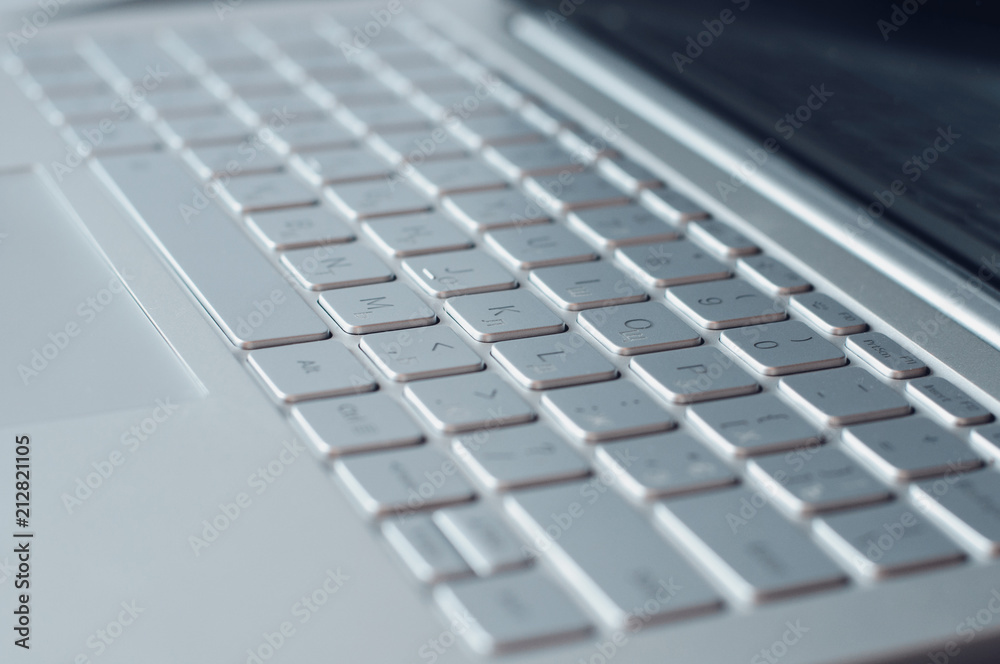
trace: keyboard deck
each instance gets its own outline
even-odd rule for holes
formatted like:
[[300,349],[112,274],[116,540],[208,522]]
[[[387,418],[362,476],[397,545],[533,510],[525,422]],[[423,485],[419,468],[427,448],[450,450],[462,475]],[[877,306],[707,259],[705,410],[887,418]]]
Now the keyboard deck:
[[584,125],[464,52],[412,16],[401,17],[360,49],[351,43],[364,18],[325,17],[222,28],[164,28],[150,35],[33,44],[4,65],[71,145],[65,169],[86,159],[178,273],[276,404],[333,467],[339,485],[451,619],[473,618],[463,637],[472,649],[485,654],[550,645],[601,630],[630,629],[701,616],[958,564],[995,564],[1000,544],[1000,427],[989,410],[926,365],[897,332],[869,325],[836,294],[816,292],[802,270],[764,253],[750,235],[710,215],[659,173],[618,148],[616,121]]

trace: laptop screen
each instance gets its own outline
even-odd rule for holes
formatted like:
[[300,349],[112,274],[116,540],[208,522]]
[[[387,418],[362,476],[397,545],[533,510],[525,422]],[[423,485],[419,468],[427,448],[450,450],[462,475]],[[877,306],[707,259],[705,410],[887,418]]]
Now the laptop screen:
[[[718,0],[708,3],[685,0],[538,0],[545,8],[590,33],[661,78],[727,117],[761,142],[815,170],[856,199],[855,222],[860,233],[877,219],[922,241],[926,247],[975,273],[985,264],[992,274],[1000,247],[1000,32],[997,7],[979,6],[988,3],[905,0],[877,2],[803,3],[754,0]],[[720,184],[716,195],[724,200],[742,184],[736,173],[733,182]]]

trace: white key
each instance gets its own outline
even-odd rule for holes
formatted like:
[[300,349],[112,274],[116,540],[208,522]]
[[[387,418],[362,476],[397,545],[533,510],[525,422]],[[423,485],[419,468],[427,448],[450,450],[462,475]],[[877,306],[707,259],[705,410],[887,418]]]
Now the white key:
[[83,154],[90,152],[95,155],[157,150],[162,144],[162,139],[150,128],[139,120],[135,119],[130,121],[103,123],[79,122],[65,128],[63,134],[67,141],[76,145],[77,152]]
[[815,327],[826,333],[836,335],[847,335],[865,331],[868,326],[862,319],[832,298],[819,293],[810,292],[803,294],[794,295],[788,299],[790,307],[795,313],[800,315]]
[[281,257],[281,263],[296,277],[303,287],[316,291],[337,288],[343,288],[393,280],[393,273],[368,249],[356,243],[349,243],[340,245],[328,245],[285,252]]
[[599,257],[584,241],[560,224],[540,224],[519,228],[494,230],[484,235],[485,242],[490,246],[513,268],[527,270],[544,267],[595,260]]
[[459,437],[453,442],[453,450],[458,458],[481,483],[492,490],[501,491],[576,478],[589,474],[590,470],[588,463],[548,427],[540,424],[480,431]]
[[743,234],[721,221],[709,220],[690,222],[687,227],[688,235],[717,255],[724,258],[750,255],[760,252],[759,248]]
[[741,488],[678,498],[656,504],[656,513],[667,528],[690,549],[691,553],[711,568],[733,593],[746,602],[758,603],[841,585],[846,580],[845,575],[805,534],[774,509],[763,496]]
[[615,253],[617,260],[647,285],[655,287],[666,287],[728,278],[731,274],[728,267],[712,257],[704,250],[687,240],[618,248]]
[[679,236],[678,230],[650,211],[638,205],[629,205],[574,211],[566,217],[571,226],[596,246],[604,248],[614,248],[632,245],[672,241]]
[[415,515],[403,519],[383,521],[382,528],[383,534],[407,566],[420,581],[431,584],[471,575],[472,570],[458,552],[441,532],[428,515]]
[[630,361],[631,369],[665,398],[675,403],[690,403],[754,393],[761,388],[746,372],[736,366],[734,361],[715,348],[698,347],[638,356]]
[[433,519],[435,523],[473,569],[480,576],[487,576],[528,564],[530,560],[523,549],[519,540],[511,533],[493,507],[481,502],[475,504],[447,508],[434,512]]
[[272,92],[260,95],[243,92],[238,102],[234,101],[231,105],[233,112],[239,115],[246,123],[265,126],[258,134],[264,140],[271,140],[272,135],[267,128],[272,125],[288,122],[289,117],[299,121],[306,119],[320,121],[325,119],[326,109],[309,96],[292,88],[282,90],[276,89]]
[[844,433],[844,442],[890,480],[909,480],[969,470],[983,465],[984,461],[962,441],[927,418],[916,416],[902,419],[871,423],[847,428]]
[[632,304],[589,310],[579,313],[577,319],[581,326],[591,334],[608,350],[620,355],[634,355],[699,345],[702,338],[659,302],[648,301]]
[[427,162],[413,169],[410,176],[415,185],[431,197],[437,197],[460,193],[486,190],[503,189],[507,186],[502,177],[477,159],[452,159]]
[[956,426],[969,426],[991,421],[994,415],[956,386],[940,376],[928,376],[917,380],[909,380],[906,385],[907,393],[938,416]]
[[308,181],[316,186],[385,178],[392,172],[392,167],[366,148],[345,147],[340,149],[323,150],[294,155],[289,159],[289,165]]
[[583,172],[566,176],[534,176],[524,181],[525,191],[545,209],[554,214],[562,214],[568,211],[588,208],[623,205],[629,202],[629,197],[606,180],[594,173]]
[[409,258],[402,262],[403,270],[428,294],[438,298],[515,288],[518,282],[495,260],[480,250],[474,249],[464,251]]
[[677,551],[662,538],[643,515],[597,480],[515,492],[505,499],[506,508],[532,542],[539,542],[539,547],[570,585],[610,628],[622,629],[633,623],[635,607],[642,607],[644,621],[659,622],[716,610],[721,604],[719,596]]
[[425,198],[401,179],[395,180],[393,175],[386,179],[367,182],[341,184],[325,189],[325,193],[341,213],[353,220],[360,220],[386,216],[418,213],[429,210],[431,206]]
[[499,228],[524,226],[548,221],[550,217],[538,204],[530,200],[517,190],[509,189],[469,193],[450,196],[444,199],[441,204],[442,209],[472,232],[480,232]]
[[476,494],[451,459],[432,447],[422,445],[410,448],[341,458],[335,464],[335,470],[361,509],[371,517],[380,517],[396,514],[408,514],[414,511],[470,501]]
[[464,120],[460,123],[449,128],[457,137],[472,149],[478,149],[485,145],[493,145],[530,142],[540,140],[542,136],[537,129],[512,113],[502,115],[474,116]]
[[778,261],[768,256],[758,255],[739,259],[737,265],[739,269],[747,278],[772,294],[787,294],[803,292],[811,290],[812,285],[797,273]]
[[364,334],[431,325],[437,322],[437,315],[408,286],[396,281],[341,289],[324,292],[319,299],[319,303],[333,318],[339,327],[349,334]]
[[471,336],[478,341],[487,343],[558,333],[565,330],[566,325],[530,292],[524,289],[515,289],[449,298],[445,304],[445,311]]
[[300,425],[323,456],[333,457],[341,455],[417,444],[423,440],[423,433],[398,403],[386,395],[378,392],[372,394],[339,397],[333,400],[320,400],[297,405],[291,411],[293,419]]
[[218,112],[221,107],[221,100],[202,87],[172,87],[166,86],[151,90],[147,93],[146,102],[155,109],[158,115],[162,117],[184,116],[188,115],[192,116]]
[[614,475],[624,488],[637,500],[645,501],[726,486],[737,482],[737,477],[724,463],[711,453],[696,439],[683,433],[670,433],[643,437],[599,446],[595,453],[595,458]]
[[890,378],[899,379],[910,378],[925,375],[929,370],[924,363],[886,335],[872,332],[865,332],[848,337],[846,345],[855,355],[882,374]]
[[587,343],[584,337],[574,333],[568,333],[498,342],[491,348],[491,354],[523,387],[534,390],[540,390],[614,379],[618,374],[617,369]]
[[220,198],[234,213],[241,214],[301,206],[314,205],[320,198],[300,181],[285,173],[268,173],[270,174],[247,175],[231,179],[219,189]]
[[270,143],[271,147],[278,152],[285,154],[296,152],[309,152],[334,148],[346,148],[352,146],[357,140],[353,134],[331,120],[296,119],[285,124],[269,129],[273,134],[273,138]]
[[802,447],[817,447],[822,441],[822,435],[817,428],[770,392],[736,399],[694,405],[687,410],[688,418],[705,432],[709,440],[728,454],[740,457],[777,452]]
[[438,212],[426,213],[428,214],[406,215],[363,223],[362,228],[381,250],[392,256],[401,258],[470,248],[474,245],[471,239],[454,226],[451,221]]
[[427,117],[409,105],[394,102],[390,103],[369,104],[351,103],[338,109],[336,115],[338,120],[358,135],[388,129],[414,129],[426,127],[430,124]]
[[919,510],[937,519],[940,525],[956,535],[983,555],[993,557],[1000,555],[1000,508],[996,499],[1000,494],[1000,474],[994,469],[949,476],[942,480],[922,482],[911,486],[911,493]]
[[286,403],[365,392],[376,389],[377,385],[371,375],[343,345],[332,341],[321,341],[252,351],[247,358],[249,363],[275,395]]
[[672,188],[666,187],[655,189],[646,189],[641,192],[640,199],[642,204],[663,218],[673,223],[682,224],[695,220],[709,218],[709,214],[702,206],[695,203]]
[[548,409],[563,428],[577,438],[590,442],[597,442],[652,433],[672,428],[675,424],[667,412],[633,383],[621,379],[607,384],[587,385],[552,391],[543,395],[542,404]]
[[535,143],[489,146],[484,149],[482,155],[484,159],[499,170],[510,180],[519,180],[529,176],[580,172],[584,167],[584,162],[574,163],[569,153],[557,143],[549,141]]
[[159,121],[156,127],[169,145],[176,149],[191,145],[218,143],[233,143],[237,144],[249,138],[251,131],[233,116],[225,113],[220,113],[212,115],[189,117],[182,117]]
[[745,282],[740,279],[731,279],[669,288],[665,293],[667,300],[702,327],[709,329],[725,329],[748,325],[755,325],[783,320],[788,316],[780,302],[765,296]]
[[604,260],[591,263],[570,265],[536,269],[530,273],[529,278],[546,296],[562,309],[574,311],[632,303],[647,300],[648,296],[641,286],[625,274]]
[[321,206],[307,206],[280,210],[256,212],[245,218],[246,224],[264,246],[273,251],[281,251],[304,248],[321,245],[349,242],[355,237],[351,229],[330,210]]
[[526,422],[535,419],[535,413],[513,388],[494,374],[486,372],[435,379],[408,384],[403,393],[432,426],[443,433],[462,433],[479,429],[488,430],[498,427]]
[[195,145],[182,151],[181,156],[199,177],[206,180],[215,177],[232,176],[279,171],[282,167],[282,162],[274,153],[266,149],[257,149],[251,141],[241,143],[229,143],[218,145]]
[[435,591],[435,598],[445,615],[449,617],[454,625],[462,625],[461,634],[472,650],[484,655],[497,654],[528,647],[539,647],[581,638],[590,631],[590,621],[565,596],[562,590],[545,577],[540,570],[531,569],[491,578],[438,586]]
[[855,367],[847,367],[839,369],[783,378],[779,383],[779,389],[797,404],[809,412],[812,416],[830,426],[841,426],[874,420],[896,417],[908,414],[912,409],[903,397],[877,380],[865,370]]
[[411,330],[385,332],[367,335],[361,340],[361,349],[387,377],[398,382],[404,382],[478,371],[484,368],[484,362],[451,329],[441,326],[430,326]]
[[721,342],[736,353],[739,357],[757,372],[767,375],[784,375],[840,366],[847,363],[847,359],[841,350],[815,333],[806,325],[796,320],[724,331],[720,337]]
[[368,136],[367,141],[371,148],[388,160],[394,163],[410,162],[417,163],[434,160],[459,158],[468,154],[466,147],[442,127],[431,129],[408,130],[385,132]]

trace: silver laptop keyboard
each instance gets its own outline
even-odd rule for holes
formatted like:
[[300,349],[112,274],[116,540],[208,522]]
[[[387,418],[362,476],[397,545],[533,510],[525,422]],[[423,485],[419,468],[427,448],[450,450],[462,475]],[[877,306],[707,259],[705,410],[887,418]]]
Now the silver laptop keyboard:
[[613,122],[592,131],[488,68],[412,17],[401,17],[357,54],[341,52],[358,22],[323,17],[231,28],[162,29],[154,35],[86,39],[76,44],[37,42],[5,64],[44,113],[80,151],[158,247],[277,404],[333,467],[337,482],[449,618],[470,623],[463,634],[471,649],[488,654],[579,638],[594,629],[627,629],[855,585],[951,564],[989,564],[1000,552],[1000,474],[988,466],[1000,455],[1000,423],[959,387],[931,371],[895,332],[870,329],[859,315],[778,259],[615,147]]

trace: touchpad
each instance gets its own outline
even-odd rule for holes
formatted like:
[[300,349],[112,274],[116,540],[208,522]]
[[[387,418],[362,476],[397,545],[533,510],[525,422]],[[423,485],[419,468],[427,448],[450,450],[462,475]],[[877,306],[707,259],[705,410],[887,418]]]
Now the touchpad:
[[125,286],[129,275],[117,275],[59,193],[35,172],[0,173],[0,288],[4,365],[0,375],[0,426],[21,425],[136,407],[154,407],[158,399],[176,402],[200,396],[203,389],[159,333]]

